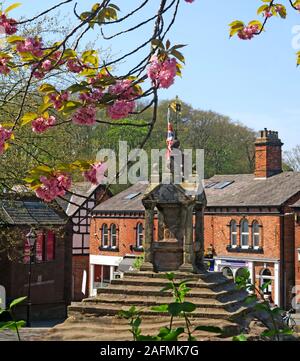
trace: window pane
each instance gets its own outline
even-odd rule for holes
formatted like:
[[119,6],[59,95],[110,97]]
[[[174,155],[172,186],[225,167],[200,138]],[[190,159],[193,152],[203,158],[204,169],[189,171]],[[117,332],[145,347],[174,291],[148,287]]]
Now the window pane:
[[108,245],[108,228],[106,224],[102,226],[102,245],[103,247],[107,247]]
[[237,246],[237,234],[236,233],[232,233],[231,238],[231,244],[235,246],[236,244]]
[[55,256],[55,233],[52,231],[48,231],[47,234],[47,240],[46,253],[46,257],[47,261],[51,261],[54,260]]
[[243,233],[247,233],[249,232],[249,228],[248,221],[244,220],[243,222],[242,220],[242,231]]
[[44,243],[45,236],[43,233],[39,233],[37,234],[36,247],[36,262],[42,262],[45,260]]
[[116,234],[116,225],[114,224],[112,224],[110,228],[110,235],[111,247],[116,247],[117,243]]

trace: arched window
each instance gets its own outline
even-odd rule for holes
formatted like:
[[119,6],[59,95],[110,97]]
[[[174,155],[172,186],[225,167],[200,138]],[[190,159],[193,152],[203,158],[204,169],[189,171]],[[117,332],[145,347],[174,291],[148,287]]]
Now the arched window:
[[260,246],[260,227],[258,222],[256,221],[254,221],[252,225],[252,238],[253,248],[258,249]]
[[117,246],[117,229],[115,224],[111,224],[110,229],[110,244],[111,248],[116,248]]
[[107,247],[109,246],[108,241],[108,226],[105,224],[103,224],[102,227],[102,247]]
[[229,267],[224,267],[222,270],[223,275],[227,278],[229,279],[233,279],[233,272],[231,268]]
[[137,225],[136,232],[136,245],[138,248],[142,248],[143,246],[143,240],[144,234],[143,235],[144,228],[143,230],[143,225],[142,223],[138,223]]
[[241,247],[244,248],[248,248],[249,246],[249,225],[248,221],[244,219],[241,223]]
[[235,220],[232,220],[230,224],[230,241],[231,247],[236,248],[237,246],[237,224]]

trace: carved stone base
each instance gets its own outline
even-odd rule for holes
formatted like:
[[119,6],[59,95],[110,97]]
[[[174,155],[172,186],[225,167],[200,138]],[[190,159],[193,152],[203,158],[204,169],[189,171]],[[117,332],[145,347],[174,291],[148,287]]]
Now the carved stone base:
[[179,267],[179,271],[183,272],[192,273],[197,273],[197,272],[194,268],[192,264],[183,264]]
[[152,272],[154,271],[153,264],[149,262],[144,262],[140,269],[142,271],[148,271]]

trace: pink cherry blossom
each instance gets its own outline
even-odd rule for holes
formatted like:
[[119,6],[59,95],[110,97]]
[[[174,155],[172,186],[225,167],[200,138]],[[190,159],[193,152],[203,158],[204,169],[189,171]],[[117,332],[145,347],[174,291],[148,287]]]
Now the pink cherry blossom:
[[32,128],[33,132],[38,133],[42,133],[46,131],[48,129],[54,126],[56,122],[56,118],[54,116],[50,116],[49,118],[40,117],[36,119],[32,122]]
[[83,71],[84,67],[81,65],[77,59],[69,59],[67,62],[67,67],[70,72],[77,73],[81,73],[79,72]]
[[83,92],[79,95],[79,99],[88,103],[94,103],[98,101],[103,97],[104,93],[101,89],[96,88],[94,89],[93,89],[89,92]]
[[255,34],[259,31],[259,29],[258,25],[247,25],[249,26],[245,26],[244,29],[240,30],[238,33],[238,37],[243,40],[249,40],[253,38]]
[[159,60],[157,56],[152,56],[150,64],[147,70],[148,77],[150,78],[155,86],[161,88],[169,88],[174,82],[175,77],[177,73],[177,62],[175,58],[168,58],[163,61]]
[[7,18],[6,15],[7,14],[2,14],[0,18],[0,26],[2,26],[3,27],[5,32],[7,35],[11,35],[17,32],[17,24],[16,20]]
[[132,80],[128,79],[123,79],[125,80],[120,80],[116,82],[116,84],[110,86],[108,90],[109,93],[118,96],[118,99],[129,100],[131,100],[136,97],[136,93],[132,85]]
[[64,92],[60,94],[58,93],[52,93],[48,95],[50,99],[53,104],[54,109],[59,110],[63,107],[65,100],[66,102],[69,98],[69,94],[68,92]]
[[10,72],[10,69],[7,64],[8,60],[7,58],[1,57],[0,60],[0,73],[6,75]]
[[41,66],[42,68],[43,69],[47,71],[51,70],[52,66],[52,64],[51,60],[48,59],[44,61]]
[[12,131],[6,129],[0,125],[0,154],[2,154],[4,152],[5,148],[5,142],[10,139],[12,135]]
[[120,100],[116,100],[113,105],[108,106],[107,111],[107,113],[110,118],[115,120],[124,118],[129,115],[128,114],[133,112],[135,108],[135,103],[134,101]]
[[92,125],[96,123],[96,109],[94,106],[90,105],[83,107],[77,109],[72,118],[73,123],[80,125]]
[[48,177],[44,176],[40,176],[40,182],[43,184],[35,191],[37,196],[47,202],[50,202],[59,196],[63,197],[66,193],[66,191],[70,189],[72,183],[71,178],[69,174],[58,172]]
[[18,42],[16,46],[16,50],[21,53],[28,52],[37,57],[39,57],[43,56],[43,52],[44,53],[42,49],[43,44],[39,38],[35,37],[35,38],[30,37]]
[[104,177],[104,172],[106,171],[107,167],[106,163],[99,162],[91,165],[90,169],[87,171],[83,172],[83,175],[85,179],[95,185],[99,184]]

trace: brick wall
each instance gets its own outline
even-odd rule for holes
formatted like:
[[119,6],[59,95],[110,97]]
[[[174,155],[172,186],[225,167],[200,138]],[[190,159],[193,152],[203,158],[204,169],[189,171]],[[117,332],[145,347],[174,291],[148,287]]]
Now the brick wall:
[[[230,224],[231,220],[235,220],[239,224],[244,217],[240,215],[205,215],[204,220],[204,247],[205,251],[212,243],[217,256],[233,256],[235,253],[228,252],[226,248],[230,243]],[[263,249],[263,254],[255,254],[255,257],[260,258],[269,258],[280,259],[280,217],[277,215],[252,215],[246,217],[250,226],[253,221],[258,221],[262,227],[260,228],[261,232],[261,245]],[[239,243],[240,237],[240,227],[237,227],[237,238]],[[249,239],[251,243],[251,228],[249,228]],[[249,255],[245,253],[242,256]]]
[[[87,297],[88,293],[88,286],[89,282],[88,278],[89,270],[89,255],[73,255],[72,260],[72,274],[73,296],[73,300],[76,301],[80,301],[85,297]],[[87,273],[87,278],[85,294],[82,293],[82,286],[83,274],[85,270]]]
[[[130,246],[135,247],[136,245],[136,228],[138,223],[141,222],[144,224],[144,217],[136,218],[113,218],[104,219],[96,218],[92,219],[91,224],[90,249],[90,255],[100,255],[119,256],[123,257],[127,254],[134,254],[139,255],[142,253],[140,252],[130,250]],[[107,224],[108,228],[112,224],[116,225],[118,230],[117,233],[117,251],[107,250],[109,251],[102,250],[98,250],[101,245],[101,229],[103,224]],[[157,234],[157,220],[155,220],[155,234]]]
[[295,251],[296,249],[295,256],[295,274],[296,286],[297,284],[300,288],[300,262],[298,259],[298,254],[297,249],[300,249],[300,210],[297,210],[297,216],[298,216],[297,220],[295,224]]
[[[63,230],[59,229],[55,230],[56,237],[55,240],[55,260],[32,264],[31,294],[32,308],[32,319],[45,319],[62,318],[66,317],[66,308],[71,299],[71,270],[72,264],[71,237],[68,226]],[[6,287],[8,300],[28,295],[28,277],[29,265],[22,262],[23,257],[17,260],[8,263],[0,260],[0,283]],[[17,254],[22,254],[24,244],[21,240]],[[19,311],[22,317],[25,312],[25,308],[19,307]],[[24,241],[25,235],[29,230],[24,228]],[[10,267],[7,269],[3,273],[3,267]],[[6,278],[9,274],[9,279]]]

